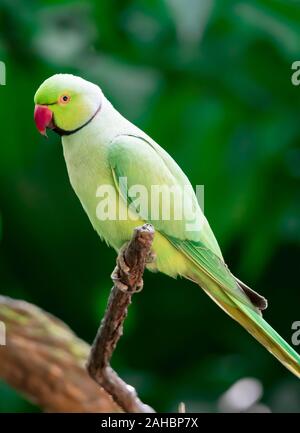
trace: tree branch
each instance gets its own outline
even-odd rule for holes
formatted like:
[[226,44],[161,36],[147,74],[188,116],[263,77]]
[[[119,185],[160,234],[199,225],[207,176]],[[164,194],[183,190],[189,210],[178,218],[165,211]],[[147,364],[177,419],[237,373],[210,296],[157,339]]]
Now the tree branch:
[[50,412],[120,412],[121,410],[113,401],[110,395],[92,381],[86,371],[85,364],[89,354],[90,346],[81,340],[61,321],[48,313],[33,305],[23,301],[19,301],[0,296],[0,319],[6,327],[6,346],[0,346],[0,377],[23,394],[31,401],[39,406],[44,410]]
[[136,413],[141,412],[145,413],[154,412],[151,407],[141,402],[136,393],[135,389],[124,382],[110,366],[110,360],[117,343],[123,332],[123,324],[127,314],[127,309],[131,302],[132,295],[140,290],[143,285],[142,277],[146,264],[151,256],[151,248],[154,237],[154,230],[151,225],[146,224],[141,227],[136,228],[130,242],[120,252],[117,259],[117,265],[112,275],[114,283],[108,302],[106,312],[94,341],[87,366],[89,373],[93,379],[111,395],[116,403],[126,412],[132,412]]
[[[106,312],[93,344],[92,349],[75,335],[68,326],[54,316],[31,304],[6,297],[0,296],[0,320],[6,326],[6,345],[0,347],[0,377],[46,411],[53,412],[119,412],[123,410],[127,412],[155,412],[152,408],[141,402],[132,386],[127,385],[109,365],[111,357],[123,330],[123,325],[132,296],[142,288],[143,282],[142,278],[145,267],[151,256],[151,248],[154,237],[154,229],[150,224],[135,229],[132,239],[118,255],[117,264],[112,276],[114,283],[109,299]],[[86,369],[87,358],[88,374]]]

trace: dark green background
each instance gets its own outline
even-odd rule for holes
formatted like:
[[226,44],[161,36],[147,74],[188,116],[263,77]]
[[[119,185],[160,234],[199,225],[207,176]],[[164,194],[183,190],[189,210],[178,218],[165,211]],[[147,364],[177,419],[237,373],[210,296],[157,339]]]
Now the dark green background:
[[[264,316],[290,343],[292,322],[299,320],[300,188],[300,105],[299,88],[291,84],[291,62],[300,59],[300,6],[298,1],[203,1],[197,0],[61,1],[0,0],[0,57],[7,65],[7,85],[0,88],[0,207],[2,231],[0,261],[1,293],[35,303],[63,319],[83,338],[91,343],[103,313],[111,284],[110,277],[116,254],[98,239],[69,184],[59,137],[51,133],[48,142],[39,135],[33,122],[33,94],[44,79],[57,72],[72,72],[98,84],[116,108],[168,150],[188,175],[193,185],[205,184],[205,211],[231,269],[250,285],[268,298],[270,306]],[[219,411],[218,398],[238,380],[247,377],[257,378],[263,386],[262,402],[273,411],[300,411],[300,383],[237,324],[231,320],[196,286],[189,282],[146,273],[144,291],[134,298],[123,337],[113,358],[113,365],[124,379],[136,386],[142,399],[160,411],[175,410],[180,401],[186,402],[188,411]],[[9,388],[0,383],[0,411],[37,411]]]

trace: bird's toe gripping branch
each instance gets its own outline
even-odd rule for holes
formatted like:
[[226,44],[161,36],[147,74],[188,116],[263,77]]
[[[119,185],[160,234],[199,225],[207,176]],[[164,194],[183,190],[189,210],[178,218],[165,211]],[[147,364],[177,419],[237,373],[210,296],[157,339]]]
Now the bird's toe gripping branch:
[[130,242],[125,243],[119,252],[117,259],[117,264],[111,276],[112,279],[116,288],[126,293],[137,293],[141,291],[143,287],[143,274],[146,264],[152,263],[155,259],[155,255],[151,248],[153,241],[155,232],[153,226],[149,224],[146,224],[135,229],[133,237]]
[[156,253],[152,250],[150,250],[146,258],[146,262],[147,264],[151,264],[155,262],[156,260]]
[[[119,260],[117,258],[117,265],[114,270],[112,274],[111,273],[111,278],[113,282],[115,287],[119,290],[125,293],[129,293],[130,291],[128,286],[121,281],[120,273],[120,269],[122,266]],[[119,258],[120,254],[118,257]],[[123,271],[124,273],[124,270]]]
[[87,366],[88,371],[91,377],[112,396],[113,400],[126,412],[141,412],[145,413],[154,412],[152,408],[140,401],[134,389],[123,381],[110,366],[110,359],[123,332],[123,323],[127,315],[128,309],[133,294],[141,290],[143,282],[142,277],[152,245],[154,237],[154,228],[149,223],[135,229],[131,241],[121,249],[117,259],[117,265],[112,275],[114,285],[111,291],[104,317],[102,320],[92,347]]

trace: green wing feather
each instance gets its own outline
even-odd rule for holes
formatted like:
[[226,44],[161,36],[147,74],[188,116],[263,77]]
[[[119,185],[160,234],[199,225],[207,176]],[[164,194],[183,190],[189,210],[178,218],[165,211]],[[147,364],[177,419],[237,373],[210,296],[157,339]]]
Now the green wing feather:
[[[153,224],[156,230],[162,234],[191,261],[219,284],[227,291],[251,308],[255,308],[248,298],[240,288],[224,262],[217,242],[211,229],[198,204],[197,199],[188,179],[170,156],[154,142],[149,142],[142,138],[124,135],[120,135],[110,145],[109,158],[115,181],[119,187],[118,179],[127,177],[128,189],[133,185],[144,185],[150,193],[151,185],[166,185],[170,187],[178,185],[185,191],[185,198],[187,205],[196,209],[195,218],[201,220],[201,230],[195,231],[187,231],[187,224],[191,223],[184,218],[180,220],[173,218],[169,220],[160,219],[155,221],[151,220],[151,205],[150,200],[147,214],[139,214],[146,221]],[[126,198],[121,187],[119,192],[128,203],[132,206],[132,200],[127,194]],[[173,196],[169,207],[176,207],[176,201]]]
[[[222,254],[215,237],[207,221],[200,208],[194,191],[187,177],[169,154],[156,143],[149,138],[149,141],[144,138],[130,135],[119,135],[111,144],[109,150],[109,159],[115,180],[121,177],[127,177],[128,182],[128,186],[139,184],[144,185],[149,192],[152,185],[167,185],[170,187],[179,185],[184,190],[186,203],[187,207],[195,210],[195,219],[201,222],[201,231],[187,231],[186,226],[190,221],[172,219],[168,221],[162,219],[155,222],[156,228],[166,234],[182,240],[189,239],[189,240],[200,241],[205,245],[219,257],[222,258]],[[176,207],[176,203],[172,200],[170,208]],[[126,196],[124,199],[130,203],[130,198]],[[152,215],[145,215],[146,219]]]
[[[175,162],[160,146],[149,138],[129,135],[120,135],[111,143],[109,153],[109,160],[115,181],[121,177],[127,177],[128,187],[138,184],[144,185],[149,193],[152,185],[179,185],[184,189],[191,206],[196,207],[196,216],[201,222],[201,230],[191,232],[186,229],[188,221],[172,219],[167,221],[163,219],[151,221],[150,208],[145,215],[139,214],[144,220],[153,224],[156,230],[166,237],[186,258],[190,262],[193,269],[193,276],[196,281],[216,303],[249,332],[289,369],[300,378],[300,357],[261,316],[260,312],[252,303],[241,288],[223,260],[221,252],[213,233],[198,204],[196,197],[188,179]],[[133,204],[132,199],[121,189],[120,193],[129,205]],[[171,207],[177,205],[172,200]]]

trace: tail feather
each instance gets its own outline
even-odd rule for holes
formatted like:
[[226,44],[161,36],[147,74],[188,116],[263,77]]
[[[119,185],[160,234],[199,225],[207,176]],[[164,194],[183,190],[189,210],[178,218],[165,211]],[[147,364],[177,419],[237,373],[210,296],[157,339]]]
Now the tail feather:
[[224,290],[212,281],[212,285],[207,282],[203,283],[203,277],[200,278],[197,278],[197,282],[214,301],[229,315],[240,324],[258,341],[285,366],[289,370],[299,378],[300,378],[300,356],[261,316],[260,311],[256,311],[228,294],[229,293],[224,294]]
[[300,356],[265,320],[258,314],[246,306],[242,305],[238,300],[236,305],[241,308],[237,310],[236,319],[251,334],[271,353],[288,369],[300,379]]
[[254,306],[255,306],[260,310],[264,310],[268,307],[268,303],[266,299],[237,278],[235,277],[234,277],[238,285],[244,292],[248,297]]

